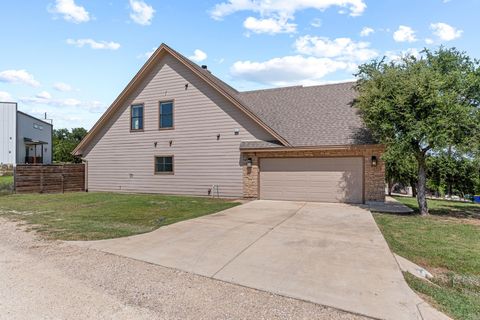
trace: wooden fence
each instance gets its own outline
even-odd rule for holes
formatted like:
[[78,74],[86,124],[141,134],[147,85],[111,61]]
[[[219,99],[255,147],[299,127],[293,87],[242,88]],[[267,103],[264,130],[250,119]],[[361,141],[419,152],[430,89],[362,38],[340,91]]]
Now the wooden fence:
[[15,169],[15,191],[18,193],[58,193],[78,191],[85,191],[85,164],[66,164],[64,165],[17,165]]

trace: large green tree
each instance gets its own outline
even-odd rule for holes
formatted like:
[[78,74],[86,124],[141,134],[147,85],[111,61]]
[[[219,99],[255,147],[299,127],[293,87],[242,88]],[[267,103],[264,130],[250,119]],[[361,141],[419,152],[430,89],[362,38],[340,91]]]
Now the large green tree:
[[77,163],[81,162],[81,159],[70,154],[87,133],[87,130],[83,128],[74,128],[70,131],[67,129],[55,129],[53,133],[53,158],[54,162],[67,163]]
[[366,124],[377,139],[388,147],[393,146],[415,161],[417,168],[417,198],[421,214],[428,215],[428,208],[426,198],[426,182],[427,158],[431,152],[439,152],[449,147],[468,148],[479,131],[480,79],[479,61],[470,59],[466,54],[453,48],[449,49],[442,47],[435,51],[423,50],[420,57],[406,56],[396,61],[377,60],[360,66],[357,75],[357,89],[360,97],[354,103],[360,110]]

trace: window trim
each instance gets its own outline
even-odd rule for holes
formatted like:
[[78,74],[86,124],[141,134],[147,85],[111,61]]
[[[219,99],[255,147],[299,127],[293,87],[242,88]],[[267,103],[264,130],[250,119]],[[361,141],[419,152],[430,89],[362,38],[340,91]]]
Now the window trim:
[[[155,155],[153,159],[154,167],[154,174],[157,175],[174,175],[175,169],[174,159],[174,155]],[[156,160],[157,158],[161,158],[164,157],[162,158],[171,157],[172,159],[172,171],[157,171],[156,168]]]
[[[160,100],[158,104],[158,129],[161,130],[171,130],[175,129],[175,99],[171,99],[167,100]],[[170,127],[161,127],[161,107],[162,103],[172,103],[172,126]]]
[[[136,103],[130,105],[130,132],[142,132],[144,131],[145,123],[145,104],[143,103]],[[133,115],[133,107],[137,107],[138,106],[142,106],[142,128],[140,129],[133,129],[132,125]]]

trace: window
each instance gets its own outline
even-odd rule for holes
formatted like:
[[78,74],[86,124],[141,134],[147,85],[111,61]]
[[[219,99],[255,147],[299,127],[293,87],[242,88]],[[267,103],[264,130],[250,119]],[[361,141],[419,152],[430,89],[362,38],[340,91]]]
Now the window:
[[131,130],[143,130],[143,105],[132,105],[131,108]]
[[171,101],[167,102],[160,102],[159,112],[160,116],[159,121],[159,128],[162,129],[166,129],[173,128],[173,103],[174,102]]
[[173,174],[173,156],[159,156],[155,157],[155,173],[168,173]]

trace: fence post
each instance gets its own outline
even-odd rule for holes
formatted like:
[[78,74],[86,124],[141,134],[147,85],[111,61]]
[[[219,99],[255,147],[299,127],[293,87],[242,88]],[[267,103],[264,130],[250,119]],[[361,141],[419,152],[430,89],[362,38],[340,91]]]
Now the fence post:
[[44,189],[44,168],[43,166],[39,167],[41,168],[40,173],[40,193],[43,193]]

